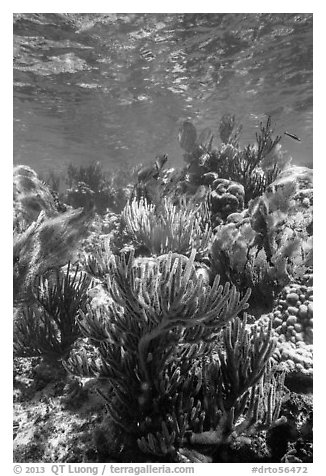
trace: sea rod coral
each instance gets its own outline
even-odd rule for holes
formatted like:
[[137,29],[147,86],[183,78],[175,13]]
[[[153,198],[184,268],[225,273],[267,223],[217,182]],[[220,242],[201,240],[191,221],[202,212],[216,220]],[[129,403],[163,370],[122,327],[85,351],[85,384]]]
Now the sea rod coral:
[[66,363],[66,369],[74,373],[83,373],[85,368],[99,377],[108,379],[112,385],[113,391],[111,395],[105,396],[110,416],[121,430],[138,438],[145,436],[152,428],[146,423],[150,419],[156,426],[161,421],[159,416],[172,412],[174,393],[181,387],[193,365],[193,359],[204,355],[210,342],[215,340],[223,327],[241,311],[247,307],[248,291],[242,299],[236,289],[227,284],[223,287],[219,285],[219,278],[216,278],[212,286],[204,285],[201,277],[198,278],[194,267],[195,249],[189,257],[170,253],[165,256],[136,264],[132,253],[128,260],[111,256],[108,264],[109,272],[105,277],[112,301],[104,308],[93,311],[89,306],[87,313],[81,312],[80,326],[85,336],[98,346],[101,357],[100,362],[84,360],[82,355],[72,355]]
[[56,269],[52,279],[39,276],[35,285],[35,298],[41,308],[24,306],[16,317],[14,327],[14,346],[15,354],[21,356],[42,356],[47,359],[54,360],[65,357],[76,340],[81,335],[76,319],[80,310],[86,310],[87,292],[91,284],[91,278],[85,273],[79,273],[77,267],[72,275],[70,262],[65,272]]
[[190,189],[205,183],[205,177],[210,173],[215,173],[216,177],[231,180],[239,183],[244,186],[246,194],[245,199],[246,204],[253,198],[262,194],[266,188],[286,165],[289,161],[280,150],[280,135],[273,138],[271,126],[271,117],[267,119],[266,125],[260,123],[260,129],[256,136],[256,145],[249,145],[244,149],[240,149],[238,142],[238,137],[241,131],[240,125],[234,133],[235,121],[231,116],[224,116],[221,121],[219,133],[222,141],[220,148],[215,147],[214,138],[212,132],[205,129],[198,135],[195,127],[188,120],[182,125],[179,135],[179,143],[185,151],[184,159],[187,163],[188,180]]

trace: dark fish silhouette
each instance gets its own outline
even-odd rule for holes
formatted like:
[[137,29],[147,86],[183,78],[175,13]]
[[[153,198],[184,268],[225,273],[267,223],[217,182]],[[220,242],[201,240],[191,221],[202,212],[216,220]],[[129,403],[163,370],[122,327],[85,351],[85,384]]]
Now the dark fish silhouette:
[[290,132],[285,131],[284,134],[297,141],[301,141],[301,139],[296,135],[292,133],[288,133]]

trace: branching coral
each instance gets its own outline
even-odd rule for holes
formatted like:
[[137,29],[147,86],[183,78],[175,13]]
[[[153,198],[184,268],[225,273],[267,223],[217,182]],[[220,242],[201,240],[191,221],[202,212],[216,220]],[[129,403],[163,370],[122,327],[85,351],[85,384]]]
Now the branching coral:
[[[165,257],[136,263],[132,255],[129,259],[112,257],[109,263],[110,273],[106,275],[109,290],[113,299],[106,309],[94,311],[89,308],[87,313],[83,313],[80,325],[85,336],[98,343],[101,361],[90,364],[90,370],[102,378],[107,378],[113,384],[114,392],[107,400],[108,408],[111,416],[118,426],[140,438],[144,433],[143,423],[148,416],[155,422],[160,412],[171,411],[171,399],[177,388],[186,378],[193,365],[193,357],[203,355],[208,342],[213,341],[223,326],[245,308],[249,292],[241,300],[235,288],[228,285],[220,286],[217,277],[212,287],[203,284],[202,279],[197,277],[194,265],[195,251],[193,251],[190,258],[170,253]],[[72,357],[66,364],[66,368],[77,373],[81,371]]]
[[18,355],[30,356],[41,355],[47,358],[60,358],[64,357],[80,334],[79,328],[76,319],[79,311],[86,310],[87,291],[91,283],[91,278],[85,274],[78,274],[78,268],[72,275],[69,263],[65,275],[57,269],[53,280],[39,276],[36,288],[36,298],[42,309],[34,309],[26,306],[16,320],[14,332],[14,347]]
[[218,176],[224,178],[240,183],[244,187],[245,193],[245,203],[248,204],[250,200],[258,196],[262,195],[270,183],[272,183],[280,172],[280,164],[276,161],[271,168],[265,171],[261,168],[262,160],[273,153],[281,138],[279,135],[274,139],[272,138],[271,119],[269,116],[266,125],[260,124],[260,131],[256,135],[257,144],[254,146],[249,145],[242,151],[230,145],[221,150],[221,156],[212,157],[209,162],[213,171],[217,172]]
[[102,169],[100,163],[96,162],[91,164],[87,167],[81,166],[78,168],[71,164],[68,166],[67,173],[67,184],[69,188],[73,187],[76,183],[80,182],[84,182],[91,190],[96,191],[100,191],[104,179]]
[[[268,426],[277,419],[281,400],[277,396],[277,381],[270,376],[269,361],[275,345],[271,335],[271,325],[265,329],[248,331],[246,317],[242,323],[236,315],[245,308],[249,293],[241,300],[238,292],[227,284],[222,288],[217,277],[211,287],[203,284],[202,279],[197,277],[194,265],[195,249],[189,258],[172,253],[155,259],[135,260],[132,254],[127,262],[125,258],[108,257],[102,268],[93,268],[104,275],[113,301],[106,308],[82,312],[80,325],[84,335],[90,338],[93,344],[97,343],[100,359],[91,361],[82,355],[72,355],[64,366],[73,373],[91,373],[112,383],[112,390],[109,395],[101,394],[105,398],[110,416],[122,433],[133,437],[142,451],[175,461],[180,447],[204,444],[217,445],[226,443],[238,436],[260,426]],[[216,338],[227,323],[224,333],[225,349],[213,358],[212,351]]]
[[219,126],[219,133],[222,143],[226,144],[230,144],[236,147],[238,146],[238,140],[242,129],[242,125],[239,125],[235,130],[235,125],[236,123],[234,115],[224,114],[221,119]]
[[[269,116],[266,125],[260,124],[260,131],[256,135],[257,142],[254,146],[249,145],[243,150],[239,148],[238,137],[241,131],[240,125],[234,133],[235,120],[233,116],[225,115],[222,119],[220,125],[220,133],[222,144],[219,149],[212,147],[213,139],[212,133],[200,134],[198,138],[196,129],[189,121],[184,123],[179,134],[179,143],[186,152],[183,157],[187,163],[184,183],[188,192],[192,193],[201,185],[207,185],[209,181],[209,176],[222,179],[226,179],[237,183],[244,187],[245,194],[244,198],[246,206],[251,199],[260,196],[275,179],[288,162],[280,148],[280,136],[272,137],[271,120]],[[205,140],[209,136],[209,141]]]
[[[242,323],[237,317],[223,332],[226,348],[225,352],[221,352],[218,358],[203,358],[191,368],[188,376],[171,396],[174,404],[171,413],[161,420],[161,427],[138,440],[139,447],[145,452],[158,455],[175,454],[177,449],[184,446],[213,445],[216,452],[221,445],[230,444],[243,435],[248,436],[255,431],[268,428],[277,423],[282,401],[284,375],[278,376],[271,371],[270,359],[276,344],[271,337],[271,326],[259,332],[255,328],[251,331],[246,328],[246,318]],[[153,419],[147,419],[143,424],[149,428],[153,426]]]
[[122,213],[122,226],[127,236],[132,242],[136,248],[142,248],[152,255],[160,255],[170,251],[190,256],[191,248],[196,248],[199,256],[203,256],[207,251],[211,236],[211,230],[209,224],[208,211],[204,204],[196,205],[192,202],[181,201],[179,208],[174,204],[170,198],[164,198],[161,205],[148,204],[146,200],[134,200],[126,205]]
[[131,175],[128,170],[121,171],[114,171],[109,179],[106,177],[99,162],[96,162],[86,167],[82,166],[78,168],[70,164],[67,171],[67,181],[68,189],[65,193],[65,201],[69,204],[76,208],[92,203],[100,214],[104,213],[109,209],[115,212],[120,212],[127,200],[130,194],[129,185],[131,181]]

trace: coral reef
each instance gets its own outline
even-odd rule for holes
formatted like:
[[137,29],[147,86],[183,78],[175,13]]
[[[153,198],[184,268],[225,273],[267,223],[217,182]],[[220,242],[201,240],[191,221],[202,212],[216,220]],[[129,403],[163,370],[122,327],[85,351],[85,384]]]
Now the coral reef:
[[214,224],[218,224],[222,223],[231,215],[235,213],[241,213],[244,208],[245,189],[241,184],[225,179],[221,179],[217,178],[212,182],[211,187],[212,190],[210,194],[211,210]]
[[68,188],[64,194],[64,201],[75,208],[84,207],[92,204],[99,214],[104,214],[109,210],[113,212],[120,212],[127,201],[131,193],[131,174],[125,171],[113,171],[109,179],[107,179],[99,162],[96,162],[86,167],[82,166],[78,168],[70,164],[67,171],[67,177],[66,181]]
[[155,161],[147,165],[140,165],[136,170],[137,181],[134,186],[131,194],[130,201],[135,200],[144,200],[149,204],[154,204],[158,205],[165,196],[168,195],[168,190],[167,181],[171,187],[173,181],[171,176],[167,178],[167,170],[163,170],[168,158],[167,154],[163,154],[156,157]]
[[289,183],[295,183],[298,190],[312,190],[313,186],[313,170],[307,167],[292,165],[283,170],[274,181],[268,188],[273,189],[284,186]]
[[156,256],[167,253],[169,251],[189,256],[192,248],[196,248],[198,257],[206,255],[212,234],[209,223],[208,212],[204,203],[197,205],[192,201],[180,201],[179,206],[175,205],[170,198],[164,198],[161,204],[157,205],[148,203],[145,199],[135,200],[127,204],[121,214],[121,224],[123,232],[137,250],[141,250],[142,254],[152,255]]
[[167,154],[157,156],[152,164],[105,175],[99,162],[80,167],[68,166],[65,192],[60,189],[59,175],[49,175],[46,186],[29,167],[19,166],[14,171],[14,391],[15,398],[14,449],[16,462],[108,462],[266,462],[299,463],[312,461],[313,291],[312,271],[313,207],[312,169],[290,165],[290,159],[281,148],[281,136],[273,136],[270,118],[259,126],[255,144],[242,148],[239,139],[242,127],[232,115],[224,115],[220,121],[216,139],[209,127],[199,132],[189,120],[182,123],[178,138],[186,165],[180,170],[166,168]]
[[40,308],[26,307],[17,314],[14,324],[14,351],[17,356],[35,356],[40,355],[49,360],[55,360],[63,358],[67,355],[80,334],[77,318],[80,311],[86,310],[87,292],[91,284],[91,278],[85,274],[80,274],[77,268],[71,276],[71,267],[69,263],[65,273],[57,269],[51,278],[39,277],[35,287],[35,293],[36,301],[40,304]]
[[288,284],[294,276],[298,278],[306,273],[311,264],[312,256],[312,241],[308,228],[311,222],[311,207],[304,216],[295,206],[294,198],[297,192],[296,183],[288,182],[273,191],[269,190],[262,196],[251,202],[249,209],[241,213],[231,214],[228,218],[226,224],[219,225],[216,229],[210,252],[213,275],[220,274],[222,282],[229,281],[241,288],[252,287],[251,306],[256,302],[263,306],[260,310],[271,310],[273,301],[284,286]]
[[105,397],[110,415],[117,426],[129,434],[134,434],[140,440],[155,429],[170,434],[171,444],[166,443],[168,448],[176,438],[182,439],[183,429],[179,435],[171,434],[171,424],[164,420],[165,416],[173,412],[173,400],[178,394],[176,389],[185,385],[189,371],[191,378],[187,385],[193,385],[192,380],[196,380],[194,361],[205,354],[205,348],[221,330],[223,326],[245,308],[249,293],[241,300],[236,290],[228,285],[220,286],[218,277],[212,287],[203,284],[202,279],[198,279],[194,266],[195,250],[190,258],[180,255],[170,253],[155,260],[136,262],[132,254],[127,262],[124,257],[117,259],[111,255],[107,264],[109,273],[104,275],[113,301],[107,308],[95,311],[89,308],[87,313],[82,313],[81,328],[85,336],[98,343],[101,361],[97,362],[81,361],[82,357],[71,355],[66,364],[66,368],[75,373],[82,373],[86,367],[101,378],[109,379],[113,387],[113,393]]
[[273,315],[273,326],[279,335],[285,335],[286,339],[293,343],[301,341],[308,345],[313,343],[313,287],[299,284],[291,284],[290,286],[286,286],[282,291],[274,306]]
[[[272,319],[273,327],[277,340],[277,346],[274,357],[279,366],[287,372],[287,385],[295,386],[295,388],[312,388],[313,364],[313,290],[312,286],[296,283],[292,283],[283,289],[274,303],[273,310],[270,314],[261,317],[257,323],[261,322],[265,325]],[[312,278],[310,275],[307,281],[311,284]]]
[[[274,460],[286,463],[299,463],[310,462],[312,461],[313,435],[313,404],[311,396],[307,395],[300,395],[292,392],[289,397],[283,405],[282,413],[285,417],[291,426],[292,432],[291,438],[284,453],[280,447],[280,436],[282,442],[282,435],[278,434],[271,435],[274,439]],[[269,445],[273,442],[269,441]]]
[[[61,462],[63,463],[100,462],[99,453],[96,446],[94,435],[101,420],[104,407],[102,399],[95,390],[94,383],[90,380],[85,379],[82,384],[82,396],[70,396],[74,381],[64,373],[58,374],[52,366],[45,381],[37,370],[40,365],[39,358],[20,358],[14,357],[14,440],[13,445],[14,461],[18,463],[35,463],[41,461],[45,463]],[[69,397],[71,403],[78,403],[77,409],[68,404]],[[112,458],[105,461],[117,461]],[[98,381],[97,386],[102,384]],[[102,385],[102,390],[106,387]]]
[[256,135],[256,142],[254,146],[249,145],[243,150],[239,149],[238,138],[241,131],[241,125],[233,132],[235,125],[234,117],[227,115],[222,118],[219,130],[222,144],[219,149],[213,146],[214,140],[212,132],[205,129],[198,137],[196,129],[193,124],[187,121],[183,123],[179,133],[179,143],[185,151],[184,159],[187,163],[184,182],[184,190],[193,194],[200,185],[210,185],[215,179],[225,179],[240,184],[243,188],[243,197],[246,207],[250,200],[262,195],[268,187],[288,164],[290,160],[281,150],[280,142],[281,137],[272,138],[271,120],[269,116],[265,127],[261,122],[260,131]]

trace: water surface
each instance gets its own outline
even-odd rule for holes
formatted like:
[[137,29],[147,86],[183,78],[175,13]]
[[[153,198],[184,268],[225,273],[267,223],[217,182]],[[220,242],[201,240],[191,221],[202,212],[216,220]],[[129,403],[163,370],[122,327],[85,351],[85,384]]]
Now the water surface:
[[224,113],[233,113],[245,125],[241,138],[243,145],[253,142],[259,122],[271,115],[275,133],[292,132],[302,139],[299,143],[285,136],[281,142],[297,164],[312,164],[312,14],[68,14],[14,14],[14,163],[28,164],[43,173],[49,170],[64,171],[69,163],[85,165],[92,161],[100,161],[107,172],[114,167],[150,161],[158,153],[168,153],[170,164],[182,165],[182,152],[177,141],[178,128],[183,119],[189,119],[200,129],[208,126],[217,131],[219,121]]

